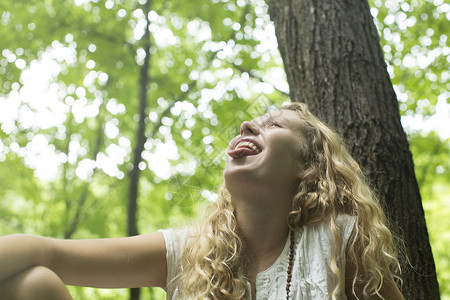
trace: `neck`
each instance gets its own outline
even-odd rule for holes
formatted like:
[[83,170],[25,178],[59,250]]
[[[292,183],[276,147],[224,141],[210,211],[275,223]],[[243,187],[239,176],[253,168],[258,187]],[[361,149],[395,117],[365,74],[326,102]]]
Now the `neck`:
[[[246,244],[247,251],[251,261],[252,271],[255,275],[271,266],[280,254],[285,244],[289,229],[287,225],[287,218],[290,208],[290,199],[280,199],[274,198],[270,201],[266,201],[260,197],[257,199],[245,199],[232,197],[236,210],[236,219],[242,236]],[[288,203],[283,207],[282,203]],[[267,205],[267,203],[272,203],[272,205]]]

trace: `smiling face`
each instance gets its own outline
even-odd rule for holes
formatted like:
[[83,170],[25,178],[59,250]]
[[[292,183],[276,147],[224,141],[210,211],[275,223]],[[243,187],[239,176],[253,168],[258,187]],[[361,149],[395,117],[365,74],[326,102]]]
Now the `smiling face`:
[[255,189],[263,190],[267,187],[274,191],[292,194],[295,181],[300,171],[300,154],[301,144],[304,143],[303,122],[298,116],[296,112],[288,110],[282,110],[264,115],[249,122],[243,122],[241,126],[241,134],[233,139],[229,145],[227,153],[227,163],[224,175],[226,184],[229,191],[246,189],[250,192],[256,192]]

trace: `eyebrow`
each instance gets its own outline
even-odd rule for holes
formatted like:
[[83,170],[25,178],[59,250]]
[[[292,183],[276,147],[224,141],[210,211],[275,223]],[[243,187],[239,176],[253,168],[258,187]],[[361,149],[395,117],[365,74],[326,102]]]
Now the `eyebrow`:
[[264,118],[265,121],[277,119],[278,121],[282,115],[280,111],[276,111],[278,112],[274,112],[268,113],[264,115],[259,117],[260,118]]
[[271,122],[275,121],[280,123],[284,123],[285,122],[280,122],[282,121],[278,118],[274,118],[273,116],[269,116],[265,117],[262,116],[255,119],[254,119],[256,122],[262,126],[264,126],[270,123]]
[[[289,127],[292,130],[298,130],[301,132],[303,132],[304,127],[300,125],[293,121],[293,119],[285,116],[283,118],[283,113],[282,115],[281,113],[277,115],[278,119],[279,122],[280,120],[282,124]],[[301,123],[301,120],[300,121]]]

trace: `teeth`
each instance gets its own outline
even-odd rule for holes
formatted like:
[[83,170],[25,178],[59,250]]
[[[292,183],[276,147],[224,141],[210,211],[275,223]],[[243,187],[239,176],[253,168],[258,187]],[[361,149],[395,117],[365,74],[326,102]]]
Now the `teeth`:
[[258,147],[254,144],[251,142],[246,141],[242,141],[236,145],[235,149],[244,148],[244,147],[247,148],[251,149],[254,153],[260,153],[260,151]]

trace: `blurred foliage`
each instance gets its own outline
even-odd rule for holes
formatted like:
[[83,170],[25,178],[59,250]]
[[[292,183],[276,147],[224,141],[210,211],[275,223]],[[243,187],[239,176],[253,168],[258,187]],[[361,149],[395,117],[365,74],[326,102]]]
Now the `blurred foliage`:
[[450,219],[450,150],[450,138],[443,140],[439,137],[437,133],[432,131],[426,134],[416,132],[409,134],[410,147],[414,160],[416,177],[420,188],[428,229],[431,244],[435,261],[442,299],[450,299],[450,256],[448,251],[450,244],[450,222],[446,221]]
[[[129,172],[137,122],[139,81],[139,70],[145,55],[142,46],[145,1],[103,0],[7,0],[0,3],[2,37],[0,41],[0,234],[20,232],[70,238],[115,237],[126,234],[126,203]],[[263,113],[266,108],[288,101],[288,89],[266,3],[262,0],[184,0],[176,1],[152,0],[149,14],[151,38],[150,79],[148,85],[147,140],[140,167],[142,174],[139,185],[139,227],[141,232],[149,232],[170,226],[179,226],[188,222],[215,197],[224,165],[224,150],[230,139],[238,132],[239,123]],[[371,3],[392,81],[399,97],[401,111],[406,114],[431,115],[439,98],[447,102],[449,86],[449,50],[445,26],[449,18],[449,5],[441,1],[422,1],[378,0]],[[422,194],[443,297],[450,297],[450,277],[448,228],[443,228],[442,221],[449,217],[448,200],[450,178],[449,141],[440,139],[435,133],[409,135]],[[75,299],[127,299],[127,290],[99,290],[70,287]],[[164,293],[158,289],[144,289],[141,299],[164,299]]]
[[448,45],[448,22],[450,18],[450,5],[443,0],[410,0],[406,1],[400,0],[370,0],[372,14],[381,38],[381,44],[392,80],[399,100],[401,112],[409,116],[418,113],[424,115],[431,115],[439,98],[443,101],[449,101],[450,79],[450,49]]

